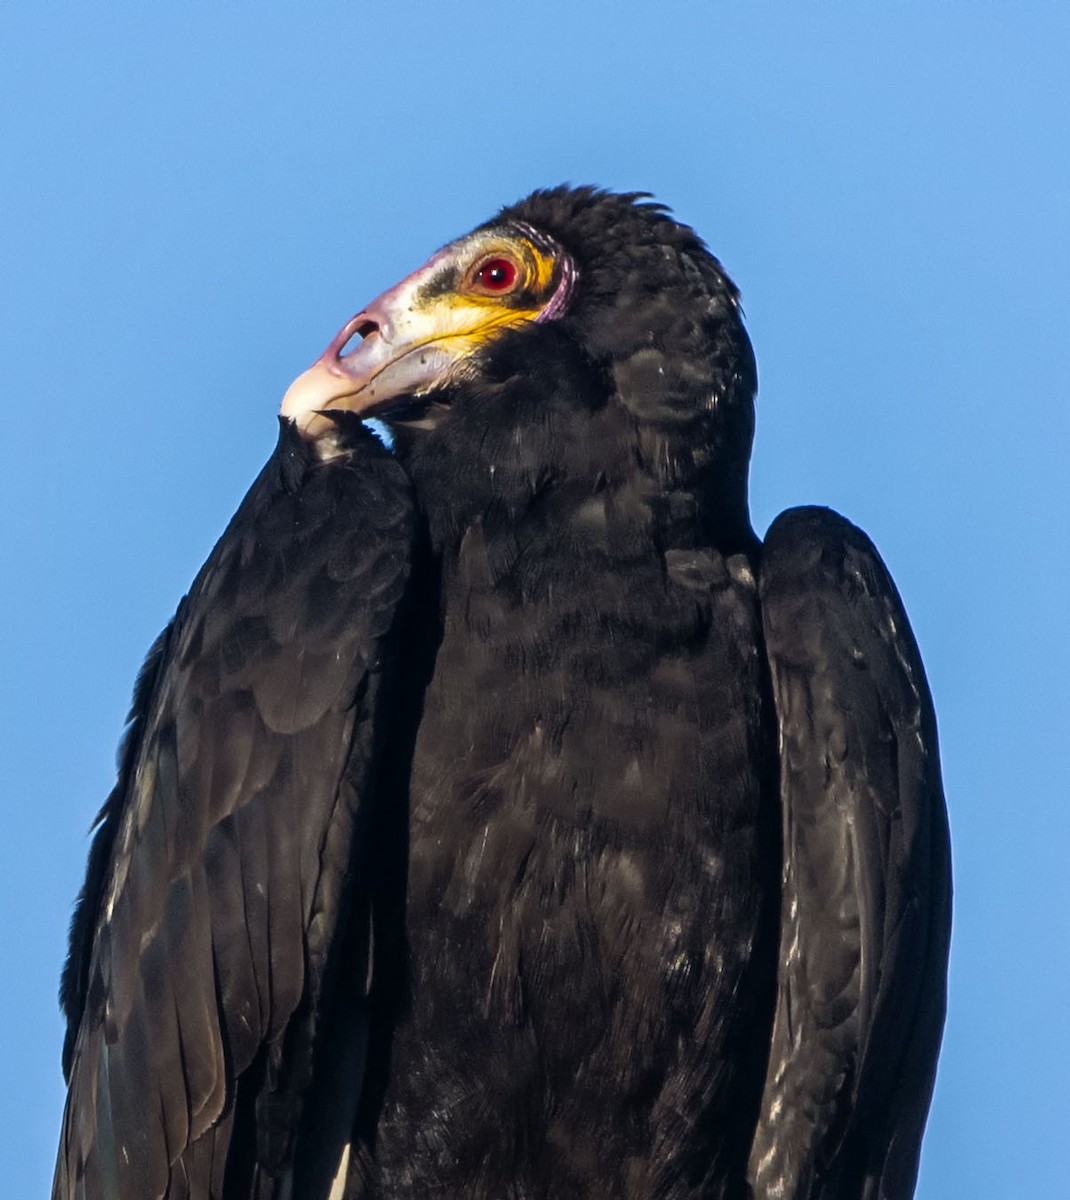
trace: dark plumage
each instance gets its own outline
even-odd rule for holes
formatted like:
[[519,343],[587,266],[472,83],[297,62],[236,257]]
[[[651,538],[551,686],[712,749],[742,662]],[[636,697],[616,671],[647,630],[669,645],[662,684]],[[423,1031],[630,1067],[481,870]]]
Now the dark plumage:
[[[746,501],[756,373],[734,286],[695,235],[642,198],[560,189],[536,194],[450,247],[355,317],[287,396],[278,448],[151,654],[137,685],[117,786],[101,815],[63,983],[69,1086],[54,1200],[175,1198],[631,1197],[900,1198],[911,1196],[942,1026],[950,908],[949,856],[931,700],[902,605],[876,551],[862,533],[827,509],[792,509],[758,542]],[[392,457],[358,423],[378,414],[395,430]]]

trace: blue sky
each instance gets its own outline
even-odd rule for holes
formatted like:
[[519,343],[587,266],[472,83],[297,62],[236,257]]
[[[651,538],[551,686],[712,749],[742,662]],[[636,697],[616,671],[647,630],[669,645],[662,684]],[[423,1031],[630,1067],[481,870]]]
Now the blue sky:
[[918,1197],[1067,1196],[1063,1159],[1070,1117],[1069,789],[1066,785],[1070,478],[1070,138],[1070,9],[1061,4],[631,3],[152,4],[12,3],[0,8],[0,378],[8,433],[0,444],[3,797],[0,1027],[4,1032],[0,1149],[8,1195],[46,1193],[62,1102],[56,986],[70,908],[82,877],[88,823],[112,784],[114,754],[136,668],[272,446],[280,395],[355,310],[449,239],[534,187],[568,180],[652,191],[698,228],[741,286],[762,380],[751,493],[757,527],[794,502],[830,503],[869,530],[892,569],[911,615],[937,699],[958,884],[949,1019]]

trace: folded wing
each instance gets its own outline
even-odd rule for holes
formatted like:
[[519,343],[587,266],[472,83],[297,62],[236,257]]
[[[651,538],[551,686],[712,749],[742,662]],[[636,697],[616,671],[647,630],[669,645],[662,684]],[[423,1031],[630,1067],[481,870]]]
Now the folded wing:
[[777,1010],[759,1126],[751,1154],[750,1174],[755,1200],[903,1199],[912,1196],[943,1026],[951,907],[950,855],[933,708],[920,658],[899,596],[872,543],[860,530],[826,509],[792,509],[776,520],[764,544],[760,597],[779,728],[780,786],[783,811],[783,890]]
[[[285,424],[274,453],[154,649],[139,679],[116,787],[103,810],[77,912],[62,992],[69,1025],[65,1062],[69,1085],[53,1194],[54,1200],[128,1200],[220,1194],[276,1196],[287,1186],[312,1069],[324,993],[342,940],[361,946],[360,913],[351,914],[363,830],[374,794],[384,671],[411,564],[414,518],[408,483],[396,463],[372,436],[348,421],[344,449],[325,462]],[[347,977],[361,978],[360,964],[346,964]]]

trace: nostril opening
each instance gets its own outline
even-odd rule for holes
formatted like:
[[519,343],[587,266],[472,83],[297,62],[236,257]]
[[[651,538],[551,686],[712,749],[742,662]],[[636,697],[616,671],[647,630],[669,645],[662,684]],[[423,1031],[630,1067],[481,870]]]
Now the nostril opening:
[[340,358],[354,350],[370,335],[379,331],[378,323],[369,319],[358,325],[342,347],[339,353]]

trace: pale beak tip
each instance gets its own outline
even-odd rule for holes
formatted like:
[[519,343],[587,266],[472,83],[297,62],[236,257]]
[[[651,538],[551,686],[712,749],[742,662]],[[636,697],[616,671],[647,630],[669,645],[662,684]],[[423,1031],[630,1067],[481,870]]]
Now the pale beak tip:
[[285,393],[280,410],[280,416],[293,422],[301,434],[312,438],[332,427],[332,423],[322,415],[323,411],[338,406],[338,402],[352,393],[351,384],[330,370],[322,359],[295,379]]

